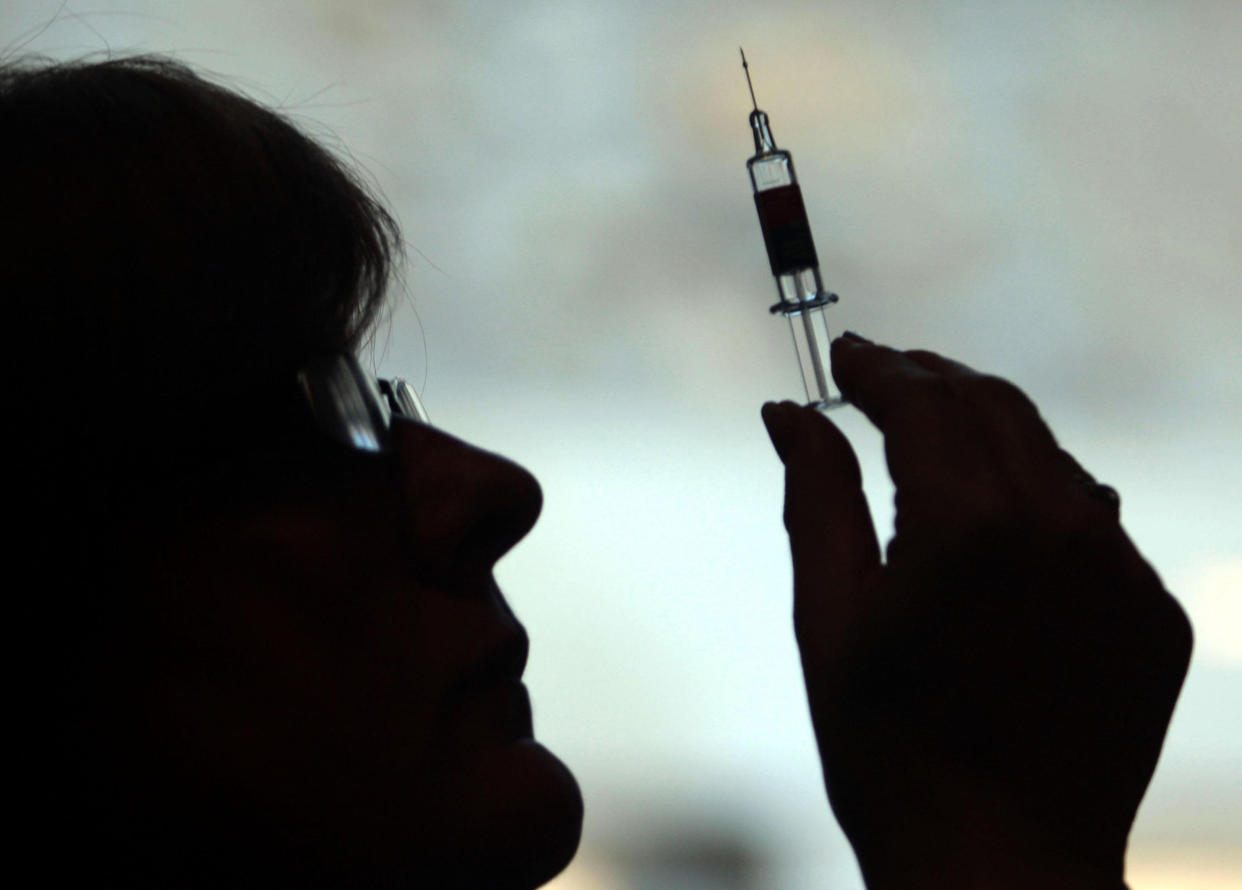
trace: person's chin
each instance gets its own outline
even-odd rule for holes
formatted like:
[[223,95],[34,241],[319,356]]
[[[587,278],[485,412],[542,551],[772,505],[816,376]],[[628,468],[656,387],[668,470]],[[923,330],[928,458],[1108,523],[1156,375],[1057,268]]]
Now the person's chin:
[[566,765],[545,747],[529,737],[467,751],[442,775],[445,794],[439,844],[444,855],[436,865],[450,874],[444,887],[487,887],[499,890],[517,890],[542,886],[563,870],[574,857],[580,840],[583,818],[583,800],[576,780]]

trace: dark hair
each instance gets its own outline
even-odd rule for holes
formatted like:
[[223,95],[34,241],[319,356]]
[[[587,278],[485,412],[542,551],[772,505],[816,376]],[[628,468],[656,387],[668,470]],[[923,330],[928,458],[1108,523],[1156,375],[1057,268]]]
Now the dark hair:
[[27,58],[0,63],[0,278],[23,371],[20,425],[68,485],[123,479],[126,487],[161,478],[253,440],[301,364],[318,354],[356,351],[379,315],[401,245],[397,223],[353,171],[282,116],[164,56],[140,55],[89,62]]
[[[10,548],[18,557],[9,577],[25,579],[11,598],[27,695],[16,707],[33,786],[17,794],[34,838],[28,856],[63,837],[77,851],[90,838],[98,855],[115,858],[130,847],[109,843],[132,829],[108,823],[109,808],[92,804],[126,792],[124,778],[82,764],[102,757],[94,730],[126,717],[111,712],[106,689],[125,685],[127,640],[140,613],[125,589],[168,520],[169,488],[198,470],[280,441],[297,368],[319,354],[357,351],[379,316],[401,247],[397,224],[353,171],[282,116],[161,56],[133,56],[96,62],[25,59],[0,62],[0,293],[4,298],[10,374],[4,389],[9,453],[6,492]],[[55,850],[40,869],[77,868]],[[101,860],[82,854],[86,868]]]

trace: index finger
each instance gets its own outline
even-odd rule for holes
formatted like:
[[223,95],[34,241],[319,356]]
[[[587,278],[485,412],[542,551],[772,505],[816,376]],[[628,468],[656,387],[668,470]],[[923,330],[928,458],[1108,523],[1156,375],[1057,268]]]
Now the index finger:
[[[951,413],[960,432],[970,431],[990,460],[1010,478],[1028,476],[1032,470],[1058,469],[1063,463],[1056,441],[1033,402],[1019,388],[1003,378],[981,372],[959,362],[926,350],[897,351],[848,335],[832,345],[833,372],[844,392],[887,435],[914,432],[923,438],[935,428],[928,428],[929,414]],[[915,415],[895,431],[893,417],[904,419],[905,415]]]
[[[941,368],[927,366],[906,353],[865,340],[848,332],[831,343],[831,361],[833,377],[846,399],[857,407],[883,432],[887,433],[894,413],[912,406],[945,389],[944,384],[948,378]],[[969,371],[963,366],[959,366],[962,371]]]
[[975,419],[956,396],[956,382],[940,368],[926,366],[911,355],[848,334],[832,343],[832,372],[846,399],[860,409],[883,434],[890,473],[899,490],[941,496],[949,489],[959,492],[989,477],[993,469]]

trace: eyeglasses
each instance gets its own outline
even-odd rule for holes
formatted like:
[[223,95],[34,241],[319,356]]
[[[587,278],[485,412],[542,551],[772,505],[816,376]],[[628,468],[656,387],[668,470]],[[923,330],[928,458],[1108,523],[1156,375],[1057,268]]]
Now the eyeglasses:
[[384,453],[390,450],[392,417],[397,416],[430,425],[430,419],[416,391],[402,378],[378,379],[365,372],[352,355],[333,355],[317,359],[307,364],[298,374],[298,383],[317,428],[329,438],[352,449],[368,452]]

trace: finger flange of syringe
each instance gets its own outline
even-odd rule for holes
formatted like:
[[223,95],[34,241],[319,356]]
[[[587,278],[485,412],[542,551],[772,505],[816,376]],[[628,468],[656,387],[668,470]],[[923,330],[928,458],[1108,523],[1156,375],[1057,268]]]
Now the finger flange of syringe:
[[[829,408],[842,402],[832,383],[829,354],[830,337],[824,316],[824,309],[839,299],[823,287],[809,224],[790,153],[776,147],[767,114],[756,106],[752,86],[751,93],[754,109],[749,116],[756,152],[747,163],[765,246],[780,299],[769,311],[788,318],[808,402],[820,408]],[[743,64],[750,87],[749,73],[743,52]]]

